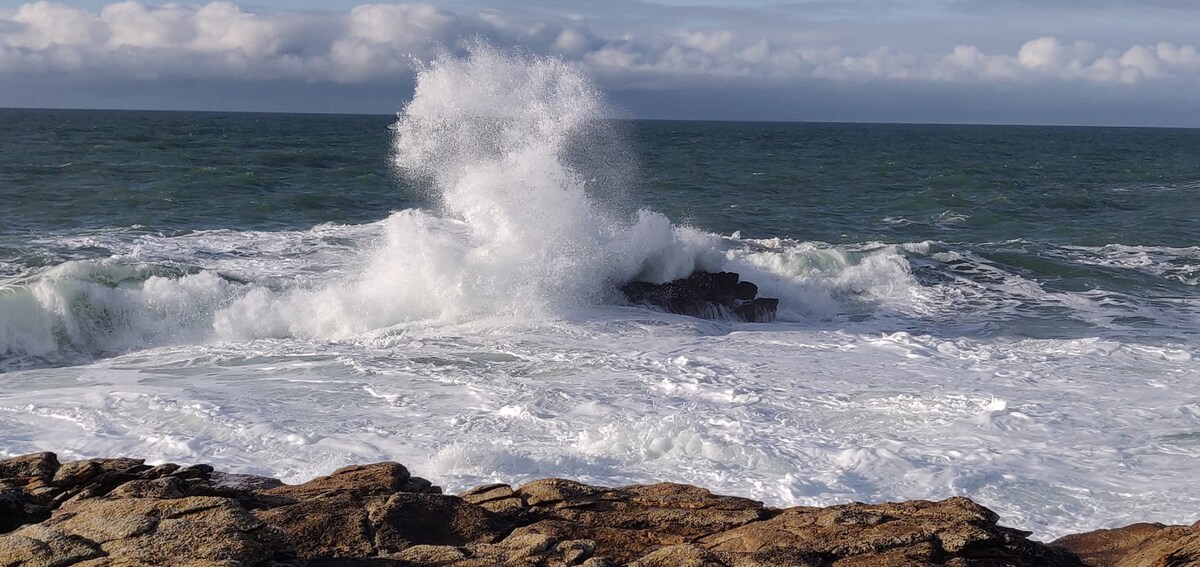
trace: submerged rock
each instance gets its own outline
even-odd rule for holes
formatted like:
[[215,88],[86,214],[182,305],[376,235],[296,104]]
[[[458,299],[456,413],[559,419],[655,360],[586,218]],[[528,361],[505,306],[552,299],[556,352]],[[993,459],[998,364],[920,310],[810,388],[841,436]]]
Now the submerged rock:
[[619,289],[631,303],[651,306],[673,313],[708,319],[729,318],[750,322],[767,322],[775,319],[778,306],[778,299],[756,298],[758,291],[757,284],[740,280],[740,275],[733,272],[705,272],[701,271],[684,278],[661,284],[639,281],[627,283]]
[[[223,475],[206,466],[148,465],[131,459],[99,459],[62,464],[49,453],[0,461],[0,483],[12,501],[42,507],[44,513],[5,516],[12,528],[0,537],[0,565],[225,565],[298,566],[369,565],[482,567],[499,565],[604,567],[617,565],[743,567],[788,565],[831,567],[892,567],[942,565],[963,567],[1018,566],[1077,567],[1084,565],[1071,551],[1027,540],[1027,533],[997,525],[995,513],[966,499],[774,509],[749,499],[717,495],[698,487],[669,483],[619,488],[598,487],[561,479],[537,480],[520,487],[489,484],[452,497],[395,462],[347,467],[300,485],[284,485],[270,478]],[[1149,535],[1133,537],[1144,550],[1192,549],[1194,533],[1158,527]]]

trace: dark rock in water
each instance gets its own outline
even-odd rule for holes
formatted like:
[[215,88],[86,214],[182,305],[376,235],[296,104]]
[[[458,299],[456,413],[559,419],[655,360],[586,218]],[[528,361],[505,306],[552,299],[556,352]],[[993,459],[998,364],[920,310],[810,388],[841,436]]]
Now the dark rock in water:
[[672,313],[712,319],[729,317],[748,322],[764,322],[774,320],[777,311],[778,299],[756,298],[759,289],[753,283],[740,280],[739,274],[732,272],[696,272],[688,277],[661,284],[638,281],[628,283],[620,288],[631,303],[653,306]]
[[740,281],[735,288],[735,299],[748,301],[756,298],[758,291],[757,285],[747,281]]
[[770,298],[759,298],[748,301],[737,306],[733,310],[733,314],[735,318],[746,321],[757,322],[770,321],[774,319],[778,306],[778,299]]

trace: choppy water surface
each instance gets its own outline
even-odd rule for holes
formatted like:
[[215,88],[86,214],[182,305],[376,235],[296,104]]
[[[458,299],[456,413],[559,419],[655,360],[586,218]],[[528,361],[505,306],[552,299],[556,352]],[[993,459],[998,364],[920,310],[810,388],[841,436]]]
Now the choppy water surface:
[[[396,117],[0,110],[0,454],[52,449],[65,458],[112,455],[193,462],[299,481],[351,462],[392,459],[455,491],[488,481],[518,482],[553,475],[606,484],[677,480],[783,505],[970,495],[1041,538],[1138,521],[1192,522],[1200,497],[1193,470],[1200,451],[1200,189],[1200,130],[615,121],[588,79],[559,61],[518,58],[480,48],[469,59],[440,61],[421,73],[415,99]],[[701,321],[617,304],[613,286],[632,277],[667,280],[699,268],[736,270],[782,301],[781,320],[768,324]]]

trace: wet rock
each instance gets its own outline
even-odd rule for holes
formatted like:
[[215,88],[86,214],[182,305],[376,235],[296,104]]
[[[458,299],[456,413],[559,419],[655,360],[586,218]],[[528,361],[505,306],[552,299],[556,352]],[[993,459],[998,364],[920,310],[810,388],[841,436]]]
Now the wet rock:
[[630,282],[619,288],[630,303],[652,306],[668,312],[709,319],[730,318],[751,322],[763,322],[773,320],[777,311],[778,299],[756,298],[759,289],[751,282],[739,281],[740,275],[732,272],[708,272],[698,271],[688,277],[661,284],[639,281]]
[[739,281],[734,288],[734,298],[738,300],[748,301],[753,300],[757,297],[758,291],[757,285],[747,281]]
[[774,320],[778,309],[778,299],[768,298],[758,298],[741,304],[734,307],[733,312],[734,317],[740,320],[751,322],[768,322]]

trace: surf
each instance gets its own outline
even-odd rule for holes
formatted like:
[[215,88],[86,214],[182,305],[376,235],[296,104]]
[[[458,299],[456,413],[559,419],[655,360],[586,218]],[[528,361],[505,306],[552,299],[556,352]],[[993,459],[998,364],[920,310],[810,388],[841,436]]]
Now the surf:
[[[291,337],[337,339],[416,321],[449,323],[482,318],[541,319],[616,300],[615,285],[635,279],[662,283],[702,269],[719,269],[724,260],[718,235],[671,223],[663,214],[648,210],[625,211],[618,204],[623,187],[605,185],[630,166],[598,153],[613,145],[612,114],[599,91],[583,72],[561,59],[506,52],[478,43],[463,58],[444,55],[419,66],[413,97],[399,113],[393,128],[393,163],[396,173],[427,188],[430,208],[401,210],[378,222],[372,240],[336,280],[293,277],[270,281],[230,278],[202,264],[187,274],[153,275],[155,264],[131,256],[66,262],[4,287],[0,307],[7,314],[0,330],[4,359],[49,357],[62,352],[93,356],[144,346]],[[115,269],[132,273],[131,277],[106,278]]]

